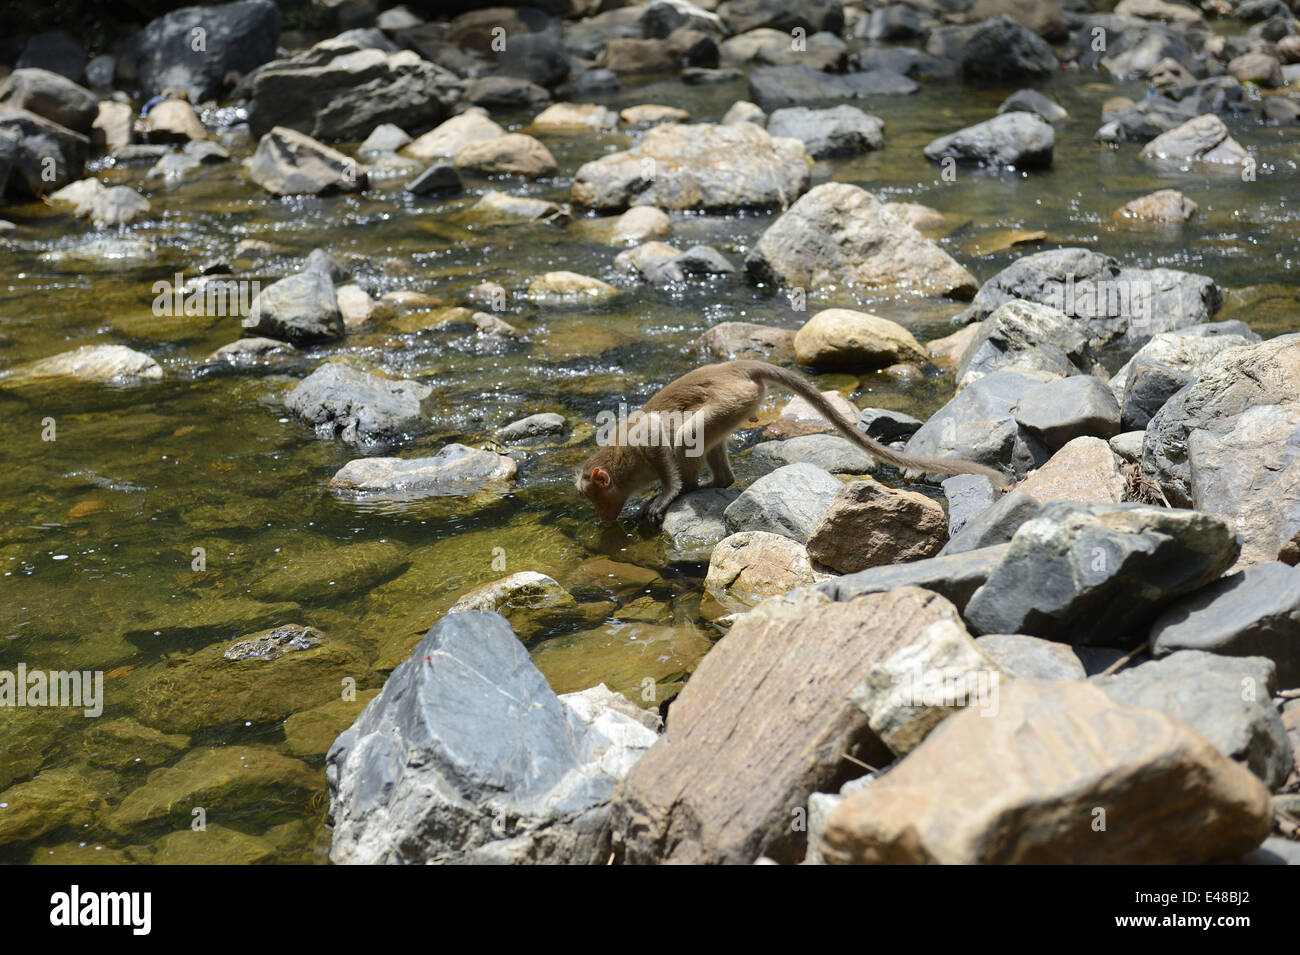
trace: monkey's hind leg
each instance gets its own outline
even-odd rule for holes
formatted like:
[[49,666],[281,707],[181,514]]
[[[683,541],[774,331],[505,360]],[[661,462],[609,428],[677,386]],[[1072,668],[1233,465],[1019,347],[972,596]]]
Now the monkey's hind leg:
[[708,487],[721,488],[730,487],[735,481],[735,477],[730,465],[725,440],[709,450],[706,455],[706,461],[711,473],[711,480]]

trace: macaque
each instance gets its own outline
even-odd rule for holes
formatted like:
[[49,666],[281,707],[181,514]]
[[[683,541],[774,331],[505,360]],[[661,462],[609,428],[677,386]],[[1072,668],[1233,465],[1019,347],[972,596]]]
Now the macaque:
[[747,422],[755,422],[767,381],[780,384],[804,398],[841,433],[876,458],[897,467],[929,472],[977,474],[990,478],[999,489],[1008,487],[1007,477],[992,468],[966,460],[922,458],[895,451],[871,439],[838,412],[810,382],[798,374],[760,361],[742,360],[702,366],[678,378],[657,392],[640,410],[628,416],[611,440],[584,461],[574,481],[578,491],[592,502],[601,521],[616,520],[630,496],[658,481],[663,486],[643,514],[654,527],[660,525],[669,506],[683,493],[697,488],[701,469],[706,463],[711,474],[710,487],[728,487],[735,481],[726,450],[728,437]]

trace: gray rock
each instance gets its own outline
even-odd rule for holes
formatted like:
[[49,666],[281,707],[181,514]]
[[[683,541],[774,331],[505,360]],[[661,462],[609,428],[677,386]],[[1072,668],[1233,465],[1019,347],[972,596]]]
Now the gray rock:
[[99,109],[97,97],[93,93],[64,76],[45,69],[21,68],[13,71],[0,86],[0,106],[13,109],[24,109],[83,135],[89,135]]
[[390,380],[337,363],[327,363],[300,382],[285,400],[286,407],[315,427],[317,435],[324,438],[337,437],[352,444],[373,444],[393,441],[424,428],[425,423],[424,404],[431,393],[429,386],[410,380]]
[[927,36],[929,29],[915,9],[900,3],[894,3],[872,10],[868,16],[858,24],[855,33],[876,42],[903,42],[911,40],[922,40]]
[[794,360],[794,332],[785,329],[745,322],[724,322],[714,326],[700,336],[694,343],[695,349],[705,355],[722,360],[753,359],[779,363]]
[[1158,484],[1171,505],[1195,507],[1227,519],[1243,537],[1243,561],[1250,563],[1280,559],[1289,563],[1300,561],[1300,469],[1293,464],[1300,453],[1300,335],[1286,335],[1252,346],[1229,349],[1216,357],[1194,383],[1175,394],[1149,422],[1142,460],[1143,475]]
[[772,138],[764,129],[747,123],[724,125],[701,124],[662,124],[647,131],[640,143],[629,150],[606,155],[580,166],[573,179],[572,198],[575,203],[606,211],[619,211],[635,201],[665,209],[721,210],[783,206],[807,190],[810,174],[805,151],[799,143]]
[[1121,409],[1107,384],[1099,378],[1089,375],[1080,375],[1036,385],[1026,389],[1013,412],[1015,419],[1021,426],[1040,440],[1053,453],[1077,436],[1093,436],[1108,439],[1120,432]]
[[1139,462],[1142,455],[1143,443],[1145,436],[1145,430],[1124,432],[1110,439],[1109,446],[1114,453],[1127,462]]
[[53,72],[79,84],[85,77],[87,62],[86,48],[70,34],[56,30],[37,34],[28,39],[15,65],[16,69],[37,68]]
[[700,245],[692,247],[672,261],[673,267],[683,275],[696,277],[705,276],[733,275],[739,272],[739,268],[726,259],[723,255],[711,246]]
[[860,475],[875,473],[879,465],[874,457],[854,443],[837,434],[819,433],[799,436],[781,441],[762,442],[752,449],[751,457],[768,468],[775,469],[789,464],[808,463],[828,472]]
[[954,555],[934,557],[898,565],[875,567],[840,577],[815,586],[834,601],[848,601],[862,595],[887,591],[900,587],[915,586],[940,594],[960,610],[964,609],[971,597],[986,581],[989,575],[1002,561],[1011,545],[1001,545]]
[[302,273],[315,272],[327,277],[332,284],[337,284],[347,281],[351,276],[349,271],[323,249],[317,248],[311,251],[304,262]]
[[393,672],[382,691],[330,748],[325,765],[334,827],[330,856],[335,864],[412,863],[604,863],[610,851],[608,804],[622,775],[658,739],[655,732],[612,706],[576,708],[555,695],[504,618],[494,613],[468,612],[445,616]]
[[821,110],[798,107],[775,110],[768,119],[767,128],[771,135],[796,138],[803,142],[809,154],[815,158],[855,155],[882,148],[884,144],[883,121],[853,106],[843,105]]
[[718,14],[729,33],[740,33],[762,27],[766,27],[787,32],[800,28],[808,32],[828,31],[838,33],[844,28],[843,8],[839,0],[726,0],[717,7]]
[[685,562],[707,562],[715,545],[729,535],[724,515],[727,508],[742,492],[735,488],[704,488],[682,495],[670,507],[665,516],[661,531],[666,556],[670,561]]
[[942,480],[941,485],[948,501],[949,527],[949,537],[956,537],[971,520],[988,510],[1003,496],[988,478],[980,475],[966,474],[957,474]]
[[976,646],[1013,677],[1060,680],[1081,680],[1086,678],[1086,672],[1076,653],[1068,646],[1057,642],[1020,634],[997,634],[980,636],[975,639]]
[[129,186],[115,186],[101,190],[88,202],[78,207],[77,213],[91,219],[96,226],[101,227],[127,224],[148,213],[151,209],[150,202]]
[[1050,305],[1076,321],[1095,349],[1110,344],[1140,345],[1156,334],[1208,322],[1223,301],[1219,288],[1209,277],[1168,269],[1124,269],[1116,260],[1082,248],[1065,248],[1037,253],[1021,258],[985,282],[961,319],[971,321],[984,319],[1008,301],[1018,299]]
[[1256,849],[1241,859],[1242,864],[1255,865],[1300,865],[1300,843],[1282,836],[1270,836]]
[[[301,53],[263,65],[252,78],[248,120],[254,135],[261,135],[276,127],[289,127],[316,139],[360,141],[378,125],[393,123],[416,132],[430,128],[445,120],[465,90],[456,75],[408,50],[391,53],[335,38],[323,41]],[[524,42],[525,36],[513,38],[514,42]]]
[[1024,491],[1014,490],[997,499],[989,508],[965,521],[959,532],[955,533],[941,551],[939,556],[957,554],[1010,542],[1019,528],[1042,510],[1042,503]]
[[924,457],[955,457],[986,464],[1018,479],[1047,461],[1051,454],[1039,441],[1019,426],[1012,412],[1027,389],[1038,383],[1013,371],[996,371],[967,386],[926,422],[906,444],[906,453]]
[[750,99],[766,111],[797,106],[833,105],[844,101],[884,95],[906,95],[916,92],[920,87],[916,82],[890,69],[880,68],[858,73],[836,74],[822,72],[804,63],[791,65],[759,67],[749,71],[749,85]]
[[1202,650],[1234,657],[1265,657],[1276,665],[1279,683],[1285,688],[1300,686],[1300,570],[1277,561],[1250,566],[1214,582],[1168,610],[1153,623],[1150,634],[1153,652],[1157,657],[1183,650]]
[[406,188],[408,192],[418,196],[441,195],[463,192],[463,184],[458,172],[452,163],[442,162],[430,166],[408,184]]
[[1022,369],[1027,372],[1043,372],[1054,377],[1064,377],[1088,373],[1095,363],[1088,337],[1079,327],[1079,323],[1051,305],[1012,299],[999,306],[983,320],[975,338],[958,359],[954,374],[959,387],[965,387],[979,378],[999,369]]
[[1022,168],[1037,168],[1051,166],[1054,143],[1053,126],[1036,113],[1022,112],[1005,112],[993,118],[931,141],[923,150],[927,158],[937,162],[952,159],[959,163]]
[[1066,110],[1037,90],[1031,89],[1022,89],[1010,95],[998,108],[998,114],[1010,112],[1025,112],[1034,113],[1050,123],[1055,123],[1067,118],[1069,114]]
[[1194,378],[1200,375],[1218,354],[1229,348],[1258,343],[1261,339],[1242,322],[1218,322],[1198,325],[1154,335],[1111,377],[1110,386],[1116,397],[1122,400],[1131,369],[1141,360],[1154,361],[1177,372],[1185,373]]
[[0,109],[0,154],[5,157],[0,163],[8,167],[7,187],[12,190],[23,189],[33,198],[43,197],[81,178],[90,146],[90,138],[28,110],[16,109]]
[[507,456],[452,443],[443,447],[435,456],[416,458],[365,457],[350,461],[330,479],[330,491],[344,496],[360,495],[372,500],[408,501],[431,497],[470,495],[513,479],[517,467],[515,461]]
[[780,535],[804,544],[823,517],[842,486],[841,482],[826,471],[812,464],[799,463],[784,466],[758,479],[727,507],[724,516],[728,532],[763,531]]
[[541,109],[551,101],[551,94],[540,85],[518,77],[488,75],[467,80],[465,84],[465,97],[469,102],[487,109],[512,112]]
[[1259,657],[1230,658],[1192,650],[1186,650],[1121,671],[1110,677],[1092,677],[1091,681],[1121,703],[1157,710],[1192,726],[1227,756],[1245,764],[1271,791],[1279,788],[1291,772],[1293,761],[1292,747],[1270,696],[1276,682],[1272,662]]
[[909,415],[892,409],[864,408],[859,413],[858,426],[867,436],[884,443],[908,437],[921,427],[923,422]]
[[248,315],[242,321],[242,327],[248,335],[275,338],[297,344],[338,339],[344,336],[344,326],[333,284],[328,275],[315,269],[290,275],[262,290],[254,300]]
[[967,79],[1000,82],[1014,82],[1028,76],[1047,76],[1058,68],[1058,60],[1050,45],[1039,36],[1006,15],[999,14],[979,25],[970,35],[961,50],[960,65],[962,76]]
[[317,195],[364,190],[368,185],[368,173],[352,159],[295,130],[284,127],[276,127],[262,137],[248,169],[248,177],[274,195],[312,194]]
[[[146,97],[156,95],[170,87],[185,88],[194,104],[218,97],[223,93],[224,80],[231,73],[246,75],[275,56],[281,25],[280,9],[270,0],[240,0],[236,2],[214,6],[193,6],[175,10],[151,22],[128,42],[123,56],[132,64],[132,71]],[[195,36],[203,36],[202,49],[195,50]]]
[[1125,367],[1127,372],[1121,415],[1123,429],[1130,431],[1144,431],[1151,419],[1169,399],[1181,389],[1194,381],[1194,377],[1190,374],[1176,370],[1156,360],[1145,357],[1137,357]]
[[1023,633],[1080,645],[1135,645],[1141,641],[1151,620],[1174,601],[1216,579],[1236,559],[1241,545],[1223,521],[1201,513],[1125,504],[1113,505],[1052,501],[1016,532],[1003,559],[971,599],[964,614],[974,633]]

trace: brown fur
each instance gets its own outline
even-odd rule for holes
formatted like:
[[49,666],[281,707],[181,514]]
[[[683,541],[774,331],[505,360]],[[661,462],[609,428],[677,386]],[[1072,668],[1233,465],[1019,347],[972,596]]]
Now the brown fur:
[[703,366],[683,375],[656,393],[640,410],[641,414],[667,413],[698,414],[703,452],[693,457],[683,445],[660,447],[613,443],[600,448],[583,463],[575,482],[579,491],[593,502],[602,520],[616,519],[630,495],[658,481],[664,486],[646,510],[646,517],[655,525],[661,522],[666,509],[681,493],[697,488],[702,465],[709,464],[713,487],[728,487],[734,481],[725,446],[730,434],[755,418],[768,381],[780,384],[804,398],[843,435],[875,457],[897,467],[925,472],[968,473],[986,476],[1002,489],[1008,485],[1006,477],[990,467],[958,459],[930,459],[897,452],[871,439],[837,411],[810,382],[796,373],[764,362],[744,360]]

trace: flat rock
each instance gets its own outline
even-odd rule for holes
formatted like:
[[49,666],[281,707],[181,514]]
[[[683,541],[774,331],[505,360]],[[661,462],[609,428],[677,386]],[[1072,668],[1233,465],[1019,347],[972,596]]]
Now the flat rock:
[[1087,674],[1078,657],[1070,647],[1057,642],[1020,634],[991,634],[975,638],[975,645],[1011,677],[1053,680],[1084,680]]
[[400,500],[412,500],[427,497],[468,495],[514,479],[517,465],[511,457],[452,443],[446,446],[433,456],[420,458],[360,458],[349,462],[329,480],[329,489],[336,494]]

